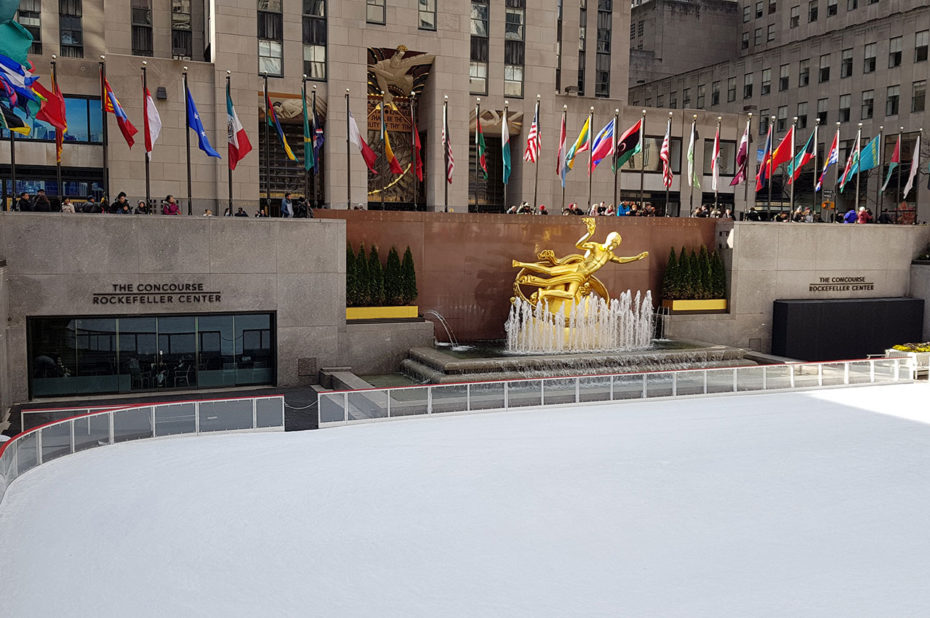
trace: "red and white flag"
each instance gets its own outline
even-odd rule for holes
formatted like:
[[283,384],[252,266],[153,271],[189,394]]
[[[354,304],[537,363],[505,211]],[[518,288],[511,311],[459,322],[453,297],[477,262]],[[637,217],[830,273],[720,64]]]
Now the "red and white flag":
[[562,176],[562,170],[564,163],[563,158],[563,154],[566,138],[566,112],[563,111],[561,122],[559,145],[557,155],[557,167],[556,171],[557,175]]
[[447,161],[446,166],[446,171],[447,183],[452,184],[454,165],[454,160],[451,143],[448,132],[446,109],[444,105],[443,114],[443,123],[442,136],[443,147],[446,154]]
[[719,123],[715,135],[711,164],[712,170],[712,190],[716,192],[718,190],[719,172],[720,143],[719,128]]
[[662,161],[663,169],[663,184],[667,190],[672,185],[673,175],[670,163],[670,127],[671,121],[668,121],[667,128],[662,144],[659,155],[660,160]]
[[349,141],[358,147],[367,166],[372,173],[378,175],[373,166],[378,157],[361,136],[355,120],[350,111],[348,117]]
[[536,163],[540,147],[540,142],[538,122],[538,115],[539,103],[537,102],[536,108],[532,125],[531,125],[527,139],[525,152],[523,157],[525,161]]
[[234,108],[228,84],[226,96],[227,111],[228,153],[228,159],[229,169],[234,170],[238,162],[244,158],[252,149],[252,146]]
[[146,154],[150,161],[153,148],[162,127],[162,123],[153,99],[147,88],[145,89],[144,112],[144,139]]

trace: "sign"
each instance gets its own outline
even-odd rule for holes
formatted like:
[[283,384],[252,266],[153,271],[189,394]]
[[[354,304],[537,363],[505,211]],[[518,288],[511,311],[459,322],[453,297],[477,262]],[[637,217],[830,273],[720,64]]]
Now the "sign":
[[832,200],[832,199],[834,195],[834,191],[825,189],[823,190],[822,191],[822,195],[825,201],[826,200]]
[[815,293],[822,292],[847,292],[870,291],[874,291],[874,283],[867,281],[865,276],[828,276],[826,277],[818,277],[818,281],[809,284],[809,292]]
[[213,304],[221,302],[221,292],[205,290],[203,283],[143,283],[111,284],[111,290],[104,292],[97,292],[92,295],[92,304],[97,305],[170,305]]

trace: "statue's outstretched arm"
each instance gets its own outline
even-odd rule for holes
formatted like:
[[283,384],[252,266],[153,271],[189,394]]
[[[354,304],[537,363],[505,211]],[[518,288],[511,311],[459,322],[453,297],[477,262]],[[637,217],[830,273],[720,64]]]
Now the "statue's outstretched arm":
[[644,259],[648,256],[648,252],[643,252],[635,256],[627,257],[611,256],[610,261],[621,264],[635,261]]
[[576,242],[576,248],[588,251],[589,247],[585,245],[586,241],[592,236],[596,228],[596,223],[593,217],[584,217],[582,220],[585,224],[587,228],[587,232]]

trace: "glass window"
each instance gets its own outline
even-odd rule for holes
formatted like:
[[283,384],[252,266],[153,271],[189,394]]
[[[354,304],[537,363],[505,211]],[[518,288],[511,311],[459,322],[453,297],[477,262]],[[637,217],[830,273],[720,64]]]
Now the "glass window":
[[838,0],[827,0],[827,15],[828,17],[837,15],[838,9]]
[[595,96],[600,97],[610,97],[610,54],[602,53],[596,54],[595,91]]
[[471,35],[486,38],[488,37],[489,6],[487,0],[473,0],[471,7]]
[[830,54],[820,55],[819,74],[819,82],[821,83],[828,82],[830,78]]
[[787,106],[779,106],[777,110],[777,128],[776,130],[780,133],[786,131],[787,127]]
[[771,91],[771,68],[767,68],[762,70],[761,91],[761,95],[768,95]]
[[522,97],[524,85],[524,66],[525,62],[524,55],[525,17],[524,0],[507,0],[505,11],[504,72],[504,95],[512,97]]
[[711,87],[711,105],[714,106],[718,105],[720,102],[720,81],[713,81]]
[[385,25],[385,0],[366,0],[366,17],[367,23]]
[[18,15],[17,21],[32,35],[33,40],[29,52],[30,55],[42,55],[41,22],[41,0],[21,0],[19,4]]
[[683,109],[685,108],[689,108],[691,104],[691,88],[683,88],[682,93],[682,105]]
[[930,31],[926,30],[915,32],[915,53],[914,62],[920,62],[928,60],[928,39],[930,39]]
[[677,92],[671,92],[669,96],[669,105],[671,109],[677,109],[678,103],[678,97]]
[[585,66],[586,60],[584,51],[579,51],[578,58],[577,81],[578,96],[583,96],[585,91],[584,89],[585,85]]
[[749,73],[744,75],[744,79],[743,98],[746,99],[751,98],[753,93],[753,73]]
[[858,7],[858,0],[847,0],[847,11],[851,11],[857,9]]
[[764,15],[764,3],[760,0],[756,2],[755,9],[755,17],[760,18]]
[[525,9],[507,8],[505,16],[505,40],[524,41],[524,29]]
[[175,58],[191,58],[193,55],[193,42],[191,26],[191,0],[172,0],[171,4],[172,10],[171,18],[172,55]]
[[473,94],[487,94],[487,62],[482,62],[470,61],[470,92]]
[[790,8],[790,13],[789,28],[795,28],[799,26],[800,18],[800,6],[794,6]]
[[760,110],[758,134],[759,132],[759,136],[767,134],[770,124],[770,115],[768,109]]
[[82,58],[83,54],[82,4],[82,0],[59,0],[60,56]]
[[741,44],[741,50],[745,50],[749,48],[749,36],[750,38],[749,32],[744,32],[742,33]]
[[875,71],[876,67],[876,50],[877,44],[873,42],[874,43],[869,43],[864,46],[864,56],[863,73],[871,73]]
[[752,7],[748,4],[743,7],[743,23],[747,23],[751,20],[752,14]]
[[788,89],[789,85],[790,69],[788,64],[784,64],[780,66],[779,77],[779,91],[783,91]]
[[853,61],[853,49],[846,49],[841,51],[841,71],[840,75],[841,79],[844,78],[850,77],[852,73]]
[[777,0],[769,0],[768,8],[768,12],[769,14],[773,14],[776,12],[777,8]]
[[237,377],[237,384],[252,384],[273,383],[275,362],[272,337],[271,318],[268,314],[245,314],[235,316],[234,332],[236,349]]
[[902,57],[902,37],[898,36],[890,39],[889,44],[889,68],[894,68],[901,65]]
[[727,99],[728,102],[732,102],[736,100],[736,91],[737,93],[736,78],[734,77],[730,77],[727,82],[727,86],[728,90]]
[[861,116],[861,120],[868,120],[873,118],[874,112],[874,90],[867,90],[862,92]]
[[[720,140],[719,146],[720,152],[718,160],[720,176],[734,176],[735,170],[736,142],[732,141]],[[714,140],[712,139],[704,139],[703,170],[703,174],[709,176],[714,172],[711,168],[713,155]]]
[[283,76],[283,17],[280,6],[280,0],[258,0],[257,26],[259,74],[266,74],[274,76]]
[[470,94],[487,94],[487,83],[489,52],[488,28],[489,18],[489,5],[487,0],[473,0],[471,7],[471,39],[469,75],[470,79]]
[[152,21],[151,0],[132,0],[131,5],[131,27],[132,51],[133,55],[151,56],[153,52],[152,33]]
[[418,28],[422,30],[436,30],[436,0],[418,0],[418,13],[419,19]]
[[311,80],[326,81],[327,24],[325,13],[326,0],[304,0],[303,29],[303,44],[304,72]]
[[754,31],[754,45],[757,46],[761,45],[762,41],[762,29],[757,27]]
[[913,82],[912,89],[912,99],[911,112],[923,112],[925,109],[926,87],[926,80],[922,80]]
[[808,16],[809,22],[814,22],[818,20],[819,5],[819,0],[810,0],[808,7]]
[[696,105],[698,109],[704,109],[705,105],[706,85],[702,84],[697,86],[697,96]]
[[900,87],[897,85],[887,87],[886,110],[886,116],[897,116],[899,109]]
[[818,99],[817,108],[817,114],[820,125],[825,126],[828,120],[828,100],[824,98],[825,99]]
[[767,41],[770,42],[775,41],[775,24],[771,24],[767,26]]
[[851,94],[844,94],[839,96],[839,105],[838,118],[839,122],[849,122],[850,120]]
[[612,11],[599,10],[597,16],[597,53],[610,53],[611,49]]
[[[64,141],[86,142],[91,141],[88,124],[88,114],[89,100],[67,97],[65,99],[67,123],[67,130],[64,136]],[[92,106],[97,109],[99,116],[99,99],[92,102]]]
[[807,102],[799,102],[797,105],[797,125],[798,129],[807,129],[807,122],[808,106]]
[[810,59],[804,59],[799,62],[799,72],[798,87],[804,87],[808,85],[810,80]]
[[504,92],[505,96],[518,97],[523,97],[523,80],[524,78],[522,65],[505,65],[504,70]]

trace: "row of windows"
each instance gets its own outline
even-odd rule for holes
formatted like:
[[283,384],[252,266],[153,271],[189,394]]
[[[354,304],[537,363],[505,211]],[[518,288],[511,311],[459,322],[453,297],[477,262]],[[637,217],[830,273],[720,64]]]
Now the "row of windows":
[[[507,0],[505,7],[504,74],[504,96],[523,98],[525,54],[525,0]],[[475,94],[487,94],[489,50],[489,0],[473,0],[471,6],[471,42],[469,75],[470,79],[470,93]]]
[[[743,6],[743,12],[742,17],[743,23],[747,23],[753,19],[753,13],[757,20],[765,14],[765,0],[758,0],[755,4],[755,11],[753,11],[753,3],[749,2]],[[808,22],[814,22],[818,21],[820,0],[809,0],[808,5]],[[790,8],[790,19],[789,24],[791,28],[797,27],[800,19],[800,5],[796,5]],[[827,9],[826,16],[830,17],[837,16],[839,0],[827,0],[826,5]],[[860,0],[846,0],[846,11],[852,11],[858,9],[860,4]],[[777,7],[776,0],[768,0],[768,14],[776,13]],[[869,5],[878,4],[880,0],[861,0],[862,5]]]
[[[65,96],[66,113],[68,122],[67,131],[64,136],[64,143],[102,144],[102,121],[100,101],[99,97],[89,97]],[[31,129],[29,135],[25,136],[17,133],[17,140],[55,141],[56,128],[33,117],[29,117],[27,113],[16,106],[12,111],[24,121]],[[10,133],[5,130],[0,130],[0,138],[7,139]]]
[[[59,0],[59,55],[63,57],[72,57],[79,58],[83,57],[82,0]],[[19,6],[18,21],[29,31],[33,38],[30,54],[42,54],[41,21],[41,0],[21,0]]]
[[[418,29],[432,31],[436,31],[436,0],[418,0]],[[386,21],[386,0],[366,0],[366,19],[369,24],[385,25]]]
[[[327,37],[326,0],[303,0],[302,13],[303,70],[309,79],[325,81],[327,77],[326,70]],[[283,23],[282,0],[258,0],[258,63],[259,73],[279,77],[283,76]]]
[[[152,56],[154,51],[153,44],[152,13],[152,0],[131,0],[131,42],[133,55]],[[190,0],[171,0],[171,29],[172,37],[171,52],[173,57],[180,58],[191,58],[193,54],[193,44],[191,22],[191,7]]]

